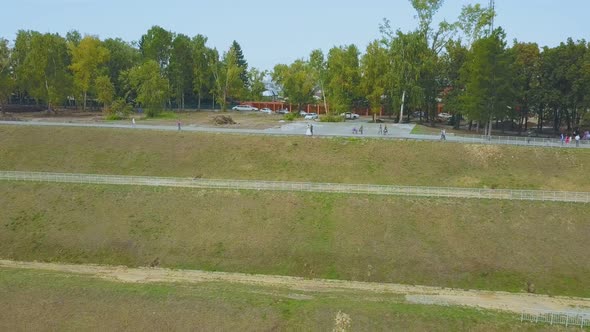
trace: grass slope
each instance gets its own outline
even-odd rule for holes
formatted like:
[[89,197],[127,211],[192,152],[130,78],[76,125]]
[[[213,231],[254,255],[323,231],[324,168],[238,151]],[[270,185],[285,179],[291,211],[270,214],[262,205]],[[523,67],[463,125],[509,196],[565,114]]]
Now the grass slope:
[[238,285],[222,283],[205,283],[197,285],[179,284],[138,284],[118,283],[79,275],[27,270],[0,270],[0,330],[10,331],[29,330],[145,330],[253,331],[284,330],[309,331],[313,330],[330,331],[335,327],[335,317],[340,310],[350,316],[350,330],[361,331],[403,330],[408,331],[457,331],[560,330],[549,326],[518,323],[518,317],[508,314],[464,308],[414,305],[405,303],[401,297],[386,295],[374,295],[370,297],[358,292],[318,292],[308,291],[295,294],[287,289]]
[[43,171],[217,178],[361,183],[438,186],[540,189],[578,191],[590,191],[590,179],[587,175],[590,162],[590,149],[558,149],[454,144],[433,142],[344,139],[312,139],[305,137],[280,137],[144,131],[136,130],[85,128],[60,128],[0,126],[0,170]]
[[0,182],[0,257],[19,260],[35,260],[146,266],[158,257],[162,266],[171,267],[389,282],[514,291],[523,291],[526,281],[534,283],[538,293],[590,296],[590,259],[587,240],[590,235],[590,225],[587,221],[589,206],[582,204],[415,198],[328,194],[207,190],[171,188],[35,183]]

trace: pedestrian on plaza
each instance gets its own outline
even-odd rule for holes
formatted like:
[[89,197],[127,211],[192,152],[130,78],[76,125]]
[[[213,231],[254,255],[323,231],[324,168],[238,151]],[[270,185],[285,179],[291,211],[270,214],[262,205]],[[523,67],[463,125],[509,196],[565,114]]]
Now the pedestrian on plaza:
[[181,122],[179,119],[177,122],[178,131],[182,130],[181,129]]
[[566,139],[565,141],[566,145],[570,145],[569,144],[571,140],[571,136],[567,135],[566,138]]
[[355,136],[357,134],[357,130],[356,127],[353,127],[352,132]]
[[446,131],[443,127],[443,129],[441,129],[441,135],[440,139],[442,140],[446,140]]
[[576,147],[579,147],[580,140],[580,136],[578,133],[575,137],[576,145]]
[[364,129],[362,125],[361,125],[359,129],[360,136],[361,135],[363,135],[363,129]]
[[312,136],[314,135],[314,129],[313,124],[310,124],[311,137]]
[[378,135],[381,135],[383,133],[383,129],[381,123],[379,126]]
[[312,136],[311,125],[309,124],[307,125],[306,136]]
[[385,125],[383,131],[383,135],[387,135],[388,134],[388,130],[387,125]]
[[132,121],[132,127],[135,128],[136,122],[135,123],[135,119],[133,116]]

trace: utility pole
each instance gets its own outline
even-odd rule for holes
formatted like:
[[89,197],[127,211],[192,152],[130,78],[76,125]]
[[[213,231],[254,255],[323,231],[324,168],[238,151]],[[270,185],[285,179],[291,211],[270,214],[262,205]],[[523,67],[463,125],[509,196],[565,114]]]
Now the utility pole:
[[489,34],[490,34],[490,36],[494,29],[495,9],[495,0],[489,0],[489,7],[492,11],[493,15],[491,19],[490,29]]

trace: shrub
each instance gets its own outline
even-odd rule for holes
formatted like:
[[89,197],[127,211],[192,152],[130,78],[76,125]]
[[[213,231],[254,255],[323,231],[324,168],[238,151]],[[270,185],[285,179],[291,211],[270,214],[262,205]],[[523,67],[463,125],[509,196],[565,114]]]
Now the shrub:
[[296,119],[298,114],[294,112],[290,113],[288,113],[283,116],[284,120],[291,121],[295,120]]
[[110,108],[105,109],[105,115],[107,120],[119,120],[127,118],[132,112],[132,106],[128,104],[125,100],[121,99],[117,99],[112,103]]
[[328,114],[330,115],[324,115],[320,117],[320,121],[323,122],[344,122],[345,120],[343,116],[338,115],[334,115]]

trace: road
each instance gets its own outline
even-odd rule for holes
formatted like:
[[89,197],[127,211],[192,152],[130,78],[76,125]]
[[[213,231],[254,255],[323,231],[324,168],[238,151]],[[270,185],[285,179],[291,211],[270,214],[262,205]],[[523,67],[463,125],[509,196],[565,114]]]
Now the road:
[[[308,124],[314,124],[314,137],[346,137],[369,138],[414,140],[431,141],[440,141],[440,136],[432,134],[411,134],[416,124],[387,124],[389,134],[385,135],[379,134],[379,124],[354,121],[341,123],[326,123],[310,121],[299,121],[297,122],[285,122],[279,127],[263,129],[249,129],[225,128],[190,125],[183,126],[181,131],[250,135],[300,136],[305,135]],[[495,136],[490,139],[482,136],[456,136],[452,134],[447,134],[446,141],[451,142],[478,144],[488,144],[515,145],[558,148],[576,148],[575,144],[562,145],[559,140],[555,140],[508,136]],[[24,121],[0,121],[0,125],[45,126],[113,128],[121,129],[138,130],[179,131],[176,125],[155,125],[138,124],[134,127],[130,124],[70,122]],[[364,128],[364,135],[352,134],[353,128],[358,129],[362,124]],[[585,140],[580,142],[580,148],[590,148],[590,141]]]

